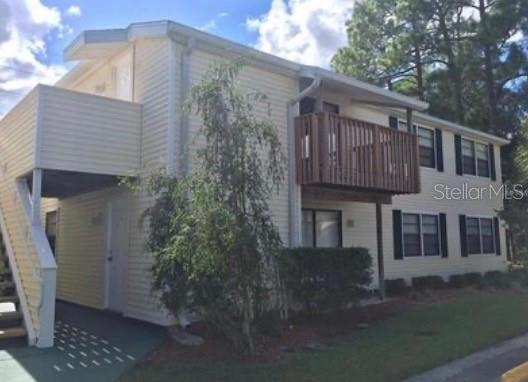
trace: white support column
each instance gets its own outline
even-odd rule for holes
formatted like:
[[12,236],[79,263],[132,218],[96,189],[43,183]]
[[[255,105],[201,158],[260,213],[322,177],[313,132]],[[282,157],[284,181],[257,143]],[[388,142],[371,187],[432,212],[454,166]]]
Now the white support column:
[[56,294],[56,267],[41,268],[41,288],[42,298],[41,296],[42,303],[39,316],[39,326],[36,346],[40,348],[45,348],[52,347],[54,343],[55,304]]
[[301,245],[301,226],[302,222],[301,217],[302,199],[301,186],[297,184],[296,175],[295,135],[294,128],[295,106],[297,104],[289,104],[287,107],[288,131],[288,177],[289,211],[289,243],[290,247],[297,247]]
[[40,217],[41,203],[41,198],[42,176],[42,169],[34,169],[32,179],[32,192],[31,196],[32,200],[31,211],[31,224],[37,226],[41,225]]

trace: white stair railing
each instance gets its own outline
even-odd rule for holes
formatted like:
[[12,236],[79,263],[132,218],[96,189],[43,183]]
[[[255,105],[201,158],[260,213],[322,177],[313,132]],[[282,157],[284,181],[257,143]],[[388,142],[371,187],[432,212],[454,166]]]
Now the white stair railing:
[[38,275],[37,280],[37,287],[39,290],[39,296],[36,307],[30,302],[30,307],[36,308],[35,314],[30,313],[28,318],[34,321],[32,323],[35,330],[37,347],[53,347],[55,310],[56,282],[56,272],[57,266],[43,228],[39,221],[35,222],[32,218],[32,200],[27,181],[23,179],[16,180],[17,201],[21,208],[28,234],[27,239],[31,242],[27,244],[33,245],[34,251],[27,250],[25,254],[32,257],[28,259],[31,264],[36,264]]

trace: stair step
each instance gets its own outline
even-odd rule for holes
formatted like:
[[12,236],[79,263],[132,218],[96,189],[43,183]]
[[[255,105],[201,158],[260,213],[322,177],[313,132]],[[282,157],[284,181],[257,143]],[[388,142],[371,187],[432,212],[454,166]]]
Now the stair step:
[[0,340],[3,339],[22,337],[26,335],[26,330],[22,327],[12,327],[10,328],[0,329]]
[[0,321],[11,320],[23,318],[21,312],[15,311],[11,312],[0,312]]
[[19,300],[18,296],[13,295],[11,296],[0,296],[0,303],[17,303]]

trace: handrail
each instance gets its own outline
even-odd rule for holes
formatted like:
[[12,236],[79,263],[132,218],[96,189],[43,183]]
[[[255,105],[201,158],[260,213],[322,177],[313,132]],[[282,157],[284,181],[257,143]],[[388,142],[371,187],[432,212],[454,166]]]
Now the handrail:
[[367,190],[374,190],[391,194],[416,193],[420,191],[418,141],[416,135],[368,122],[330,113],[314,113],[297,117],[295,126],[297,167],[297,182],[302,185],[318,185],[349,187]]

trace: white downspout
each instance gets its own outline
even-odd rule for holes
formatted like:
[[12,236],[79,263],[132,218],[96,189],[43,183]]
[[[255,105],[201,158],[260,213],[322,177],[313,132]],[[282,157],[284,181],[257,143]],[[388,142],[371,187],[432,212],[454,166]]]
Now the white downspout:
[[302,91],[294,98],[289,101],[287,105],[287,132],[289,160],[288,165],[288,182],[289,204],[289,247],[297,247],[301,245],[301,211],[302,205],[301,192],[301,188],[296,181],[296,166],[295,143],[294,120],[296,113],[295,108],[301,99],[309,95],[320,86],[321,82],[320,76],[316,74],[303,74],[303,76],[312,78],[313,82],[306,88]]

